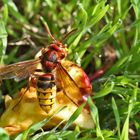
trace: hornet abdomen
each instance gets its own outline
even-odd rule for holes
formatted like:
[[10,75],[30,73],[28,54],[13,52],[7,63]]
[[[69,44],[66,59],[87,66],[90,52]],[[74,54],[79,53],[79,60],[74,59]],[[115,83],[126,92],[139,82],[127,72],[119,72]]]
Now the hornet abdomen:
[[40,76],[39,77],[37,81],[37,91],[39,102],[40,105],[43,110],[47,113],[50,111],[55,102],[56,92],[56,86],[54,77],[52,73],[46,73],[48,74],[44,74]]

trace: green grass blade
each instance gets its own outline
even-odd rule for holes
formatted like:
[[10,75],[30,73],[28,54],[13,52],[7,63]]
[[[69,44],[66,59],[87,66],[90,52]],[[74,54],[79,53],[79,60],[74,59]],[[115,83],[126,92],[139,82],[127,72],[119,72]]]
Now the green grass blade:
[[114,113],[117,126],[118,135],[118,139],[120,139],[120,117],[119,113],[118,108],[117,106],[114,98],[112,98],[112,106]]
[[18,53],[19,47],[14,47],[8,56],[8,57],[5,61],[6,64],[10,64],[15,58],[17,51]]
[[76,38],[75,36],[75,39],[71,45],[69,47],[69,53],[72,52],[73,48],[74,50],[75,48],[78,44],[81,38],[84,33],[84,30],[87,23],[87,19],[88,19],[87,13],[82,4],[83,3],[78,3],[79,13],[78,11],[79,14],[78,15],[77,22],[79,23],[78,27],[79,33],[78,33]]
[[97,137],[102,138],[100,139],[104,140],[104,138],[101,131],[99,121],[99,116],[97,107],[96,107],[91,98],[90,96],[88,99],[88,103],[90,107],[90,112],[93,120],[95,124],[96,129],[96,133]]
[[0,21],[0,62],[2,65],[3,61],[3,57],[4,57],[7,45],[7,34],[4,23],[1,19]]
[[21,133],[17,135],[14,139],[15,140],[21,140],[23,135],[23,133]]
[[[140,15],[139,8],[140,10],[140,5],[139,1],[135,0],[131,0],[132,6],[134,10],[135,14],[136,20],[139,19],[140,19]],[[134,37],[133,46],[137,46],[135,45],[139,42],[140,34],[140,30],[139,26],[140,24],[136,26],[135,36]]]
[[93,99],[99,98],[107,95],[110,93],[111,93],[112,89],[113,91],[114,86],[114,82],[113,81],[110,83],[105,84],[103,88],[93,96]]
[[0,128],[0,140],[10,140],[9,136],[6,131],[2,128]]
[[114,64],[111,68],[111,69],[108,70],[105,74],[106,76],[117,73],[122,70],[123,66],[124,68],[124,63],[125,65],[128,60],[129,60],[130,56],[124,56]]
[[53,2],[50,0],[45,0],[47,4],[51,7],[53,6]]
[[103,4],[103,1],[97,5],[99,8],[97,8],[97,10],[93,12],[94,16],[93,14],[91,18],[90,16],[91,20],[87,23],[87,28],[90,28],[94,25],[101,20],[101,18],[105,15],[109,8],[109,5],[103,6],[102,2]]
[[128,115],[123,126],[123,128],[121,136],[121,140],[128,140],[128,136],[129,128],[129,117]]
[[[78,53],[79,51],[79,55],[81,59],[83,57],[85,52],[90,45],[94,44],[96,45],[96,49],[97,49],[102,46],[100,45],[103,43],[111,37],[117,30],[120,26],[121,25],[121,21],[119,19],[115,24],[111,26],[111,24],[109,24],[105,25],[101,31],[97,34],[92,36],[89,40],[85,41],[81,46],[82,47],[78,47],[76,50]],[[110,29],[109,27],[110,25]]]
[[72,124],[78,117],[81,113],[86,103],[83,103],[81,106],[76,109],[76,110],[69,119],[66,124],[63,128],[62,130],[65,131],[67,128],[68,130],[68,126],[69,128]]
[[4,4],[3,19],[5,24],[7,23],[8,19],[9,15],[8,17],[8,8],[7,4]]
[[22,23],[24,24],[28,23],[28,22],[25,17],[20,14],[20,12],[19,12],[17,7],[13,1],[3,0],[4,1],[4,5],[5,3],[8,7],[10,14],[11,14],[18,20]]
[[118,12],[119,16],[120,15],[122,14],[121,5],[121,0],[117,0]]
[[88,16],[86,11],[81,3],[78,3],[78,6],[80,10],[79,11],[79,16],[78,14],[79,18],[79,23],[82,23],[79,25],[79,29],[80,28],[83,30],[87,23]]
[[126,140],[130,139],[129,138],[129,133],[128,135],[129,129],[129,123],[130,117],[132,110],[134,107],[137,94],[138,90],[137,87],[138,86],[134,87],[132,96],[129,101],[128,109],[128,113],[125,121],[123,127],[121,135],[121,139]]

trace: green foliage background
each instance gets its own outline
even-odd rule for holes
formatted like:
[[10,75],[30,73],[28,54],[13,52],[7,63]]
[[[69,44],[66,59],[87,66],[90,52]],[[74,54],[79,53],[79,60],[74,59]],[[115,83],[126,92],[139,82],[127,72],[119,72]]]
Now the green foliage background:
[[[109,64],[109,68],[105,69],[104,74],[97,79],[91,81],[93,86],[94,97],[93,95],[94,105],[90,98],[88,102],[91,108],[91,115],[96,126],[94,130],[90,129],[86,130],[81,130],[77,128],[74,130],[68,130],[68,127],[81,112],[82,107],[79,107],[77,111],[71,118],[71,119],[62,130],[58,130],[54,129],[49,131],[39,133],[35,135],[29,135],[30,133],[34,133],[42,126],[42,122],[35,124],[39,127],[34,127],[20,134],[13,139],[47,139],[51,140],[58,139],[76,139],[85,140],[89,139],[101,140],[99,139],[108,140],[117,140],[140,139],[140,90],[139,86],[140,78],[140,48],[140,0],[109,0],[78,0],[80,1],[72,0],[20,0],[2,0],[0,3],[0,60],[2,64],[8,64],[30,59],[34,58],[37,51],[42,47],[50,44],[51,40],[45,31],[40,21],[40,16],[44,17],[52,33],[56,39],[61,40],[66,33],[72,29],[77,29],[77,31],[69,37],[66,42],[68,44],[69,54],[68,59],[76,62],[85,70],[91,78],[94,72],[100,70]],[[5,80],[2,85],[1,90],[1,98],[3,94],[13,94],[26,84],[26,80],[21,82],[20,84],[11,80]],[[2,128],[0,130],[0,138],[3,139],[8,140],[9,138]],[[108,60],[104,55],[109,51],[111,47],[111,53],[115,58],[110,56]],[[45,120],[46,123],[49,120]]]

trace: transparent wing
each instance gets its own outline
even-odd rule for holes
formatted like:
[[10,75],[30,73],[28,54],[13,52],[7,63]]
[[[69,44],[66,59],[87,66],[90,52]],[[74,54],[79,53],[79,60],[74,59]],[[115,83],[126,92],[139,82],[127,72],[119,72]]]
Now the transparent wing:
[[5,67],[0,67],[0,80],[5,79],[16,79],[14,80],[19,81],[26,78],[36,69],[37,65],[40,61],[39,57],[38,59],[30,60],[17,63],[9,65],[3,66]]
[[75,83],[75,82],[68,73],[65,69],[61,64],[62,63],[58,63],[57,68],[57,77],[59,80],[61,87],[66,95],[76,104],[79,105],[79,103],[83,101],[82,98],[82,94],[77,84],[79,83]]

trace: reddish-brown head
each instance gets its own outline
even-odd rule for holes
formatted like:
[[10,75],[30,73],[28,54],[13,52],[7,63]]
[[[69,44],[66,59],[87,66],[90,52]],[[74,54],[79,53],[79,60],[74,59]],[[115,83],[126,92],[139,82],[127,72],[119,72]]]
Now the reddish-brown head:
[[43,48],[42,50],[42,54],[40,58],[41,58],[41,63],[43,67],[43,68],[46,72],[50,72],[56,67],[57,63],[58,62],[65,58],[67,55],[67,47],[61,43],[59,42],[54,42],[54,43],[47,47],[48,48]]
[[58,60],[62,60],[63,59],[67,56],[68,50],[65,44],[64,46],[63,44],[59,42],[56,42],[52,44],[49,46],[49,49],[57,52],[59,58],[58,59]]

